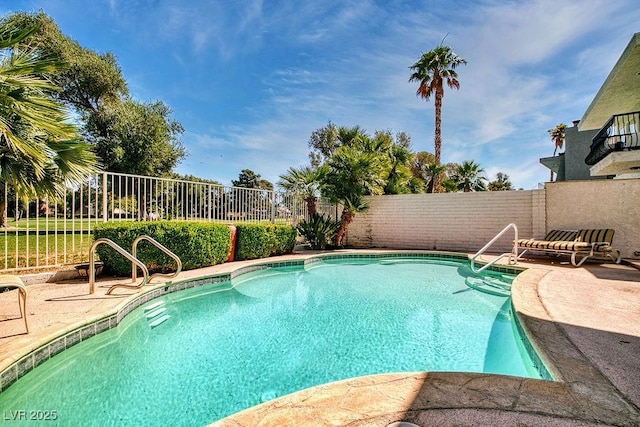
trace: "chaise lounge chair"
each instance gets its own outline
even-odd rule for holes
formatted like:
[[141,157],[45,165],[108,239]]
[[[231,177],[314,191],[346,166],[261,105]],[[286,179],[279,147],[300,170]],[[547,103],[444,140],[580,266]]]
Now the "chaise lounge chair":
[[20,308],[21,315],[24,319],[24,321],[27,334],[29,331],[27,320],[26,306],[26,302],[27,292],[26,287],[20,277],[13,275],[0,275],[0,288],[14,289],[18,289],[18,301]]
[[[620,251],[615,249],[611,245],[615,231],[612,229],[581,229],[579,230],[552,230],[546,235],[544,240],[528,239],[518,239],[517,244],[518,248],[525,250],[518,256],[518,260],[529,250],[548,252],[559,254],[566,254],[571,256],[571,264],[577,267],[582,265],[587,259],[596,255],[601,255],[609,257],[616,263],[620,263],[621,255]],[[578,260],[579,255],[583,258]]]

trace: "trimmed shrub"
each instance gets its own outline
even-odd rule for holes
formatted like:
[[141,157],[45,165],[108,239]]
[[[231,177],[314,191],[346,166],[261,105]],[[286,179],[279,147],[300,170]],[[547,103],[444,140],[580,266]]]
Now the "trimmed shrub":
[[237,227],[235,260],[243,260],[263,258],[275,255],[287,254],[292,252],[294,247],[297,234],[296,228],[289,226],[270,224],[239,224],[235,226]]
[[[147,235],[154,239],[176,254],[182,262],[184,270],[196,269],[222,263],[227,260],[231,249],[230,232],[227,226],[215,223],[193,222],[156,221],[152,222],[113,222],[97,224],[93,233],[94,239],[103,238],[110,239],[130,253],[134,239],[141,235]],[[174,271],[177,267],[172,259],[151,243],[143,240],[137,246],[137,257],[152,271]],[[131,274],[131,263],[108,245],[104,244],[98,246],[96,251],[104,265],[105,269],[114,274],[127,276]]]

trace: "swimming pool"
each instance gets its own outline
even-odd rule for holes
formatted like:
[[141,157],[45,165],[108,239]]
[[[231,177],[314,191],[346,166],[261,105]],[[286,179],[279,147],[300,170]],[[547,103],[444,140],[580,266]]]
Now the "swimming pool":
[[469,275],[468,262],[435,261],[413,258],[326,259],[304,265],[266,269],[242,275],[230,281],[171,294],[137,308],[117,327],[84,341],[44,363],[0,394],[0,405],[8,410],[55,411],[56,418],[65,425],[157,425],[203,425],[266,400],[318,384],[355,376],[402,371],[461,371],[488,372],[540,378],[515,331],[509,298],[479,292],[464,284]]

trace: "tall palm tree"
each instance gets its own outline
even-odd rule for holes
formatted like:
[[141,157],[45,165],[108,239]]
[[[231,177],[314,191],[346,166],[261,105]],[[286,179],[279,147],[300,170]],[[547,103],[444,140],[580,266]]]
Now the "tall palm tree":
[[[418,61],[409,67],[412,73],[409,79],[410,82],[417,81],[418,85],[416,95],[428,101],[432,95],[435,95],[435,117],[434,150],[435,162],[438,166],[441,162],[441,146],[442,142],[441,131],[441,117],[442,101],[444,94],[444,82],[451,88],[459,89],[458,75],[455,70],[458,65],[463,64],[467,64],[465,60],[455,54],[450,46],[445,46],[441,45],[430,51],[423,54]],[[439,191],[440,176],[437,176],[434,184],[434,188]]]
[[280,175],[280,179],[277,184],[288,192],[303,197],[306,204],[309,217],[313,217],[317,212],[317,201],[320,194],[321,185],[328,168],[324,165],[314,169],[310,166],[296,168],[290,167],[286,174]]
[[[76,128],[69,122],[65,107],[49,95],[58,89],[47,77],[64,67],[62,63],[55,58],[44,56],[39,50],[28,47],[28,38],[36,32],[38,27],[22,28],[4,19],[0,21],[0,182],[10,184],[14,187],[17,196],[24,198],[37,196],[42,197],[60,195],[66,182],[75,183],[79,182],[95,171],[96,159],[89,145],[80,141]],[[0,200],[0,226],[5,224],[4,211],[6,200]]]
[[465,161],[461,164],[456,165],[454,176],[450,179],[456,183],[458,191],[470,192],[473,191],[486,191],[486,183],[485,185],[486,178],[482,174],[484,170],[479,164],[473,161]]

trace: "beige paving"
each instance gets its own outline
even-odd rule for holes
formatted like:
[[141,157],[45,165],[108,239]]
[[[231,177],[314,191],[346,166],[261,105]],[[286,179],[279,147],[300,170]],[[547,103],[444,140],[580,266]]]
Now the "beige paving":
[[[588,264],[578,269],[562,263],[536,260],[522,263],[528,269],[517,278],[512,288],[514,306],[533,344],[557,381],[547,381],[483,374],[455,373],[396,373],[357,378],[323,385],[282,397],[239,413],[213,424],[219,426],[385,426],[400,420],[422,425],[519,425],[586,426],[593,425],[640,426],[640,271],[628,266],[609,264]],[[86,281],[72,280],[63,283],[30,284],[27,308],[30,333],[25,335],[15,291],[0,293],[0,371],[29,352],[65,332],[114,312],[125,303],[133,291],[117,290],[115,296],[104,295],[112,280],[100,281],[94,295],[89,294],[89,285]],[[225,264],[205,269],[181,273],[177,280],[231,271],[250,262]],[[310,255],[306,253],[278,258],[285,259]]]

